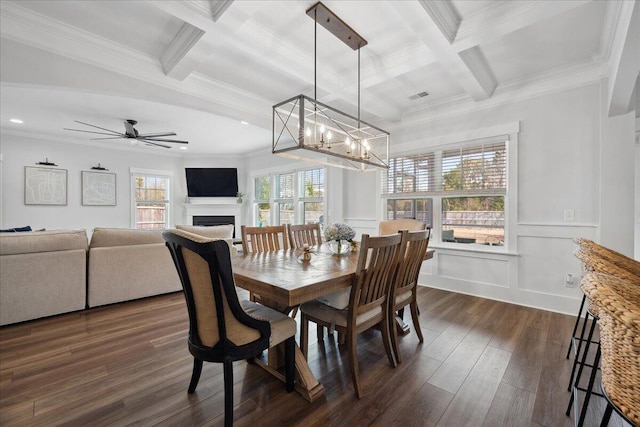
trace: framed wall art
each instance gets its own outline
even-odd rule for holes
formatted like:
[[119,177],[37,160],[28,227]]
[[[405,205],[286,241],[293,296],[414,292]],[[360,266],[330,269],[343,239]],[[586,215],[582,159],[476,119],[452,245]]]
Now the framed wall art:
[[87,171],[82,171],[82,205],[89,206],[116,206],[116,174],[114,173]]
[[54,168],[25,166],[25,190],[24,201],[25,205],[67,205],[67,170]]

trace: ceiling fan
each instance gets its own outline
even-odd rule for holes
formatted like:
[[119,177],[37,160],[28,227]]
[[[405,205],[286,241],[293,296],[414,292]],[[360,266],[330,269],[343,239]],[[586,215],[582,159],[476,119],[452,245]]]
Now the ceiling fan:
[[188,144],[188,141],[171,139],[165,139],[164,137],[177,135],[173,132],[150,133],[148,134],[140,134],[134,127],[138,121],[129,119],[124,122],[125,132],[123,133],[118,132],[76,120],[75,122],[105,131],[107,132],[102,132],[86,130],[63,128],[65,130],[104,135],[109,135],[109,137],[91,138],[91,140],[125,139],[133,139],[141,141],[148,145],[156,146],[166,148],[172,148],[169,145],[161,144],[161,142],[171,143]]

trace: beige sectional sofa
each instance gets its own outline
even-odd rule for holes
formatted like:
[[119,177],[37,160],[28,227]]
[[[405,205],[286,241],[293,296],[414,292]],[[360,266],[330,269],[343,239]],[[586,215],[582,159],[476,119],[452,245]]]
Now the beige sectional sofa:
[[0,234],[0,325],[4,325],[72,311],[85,309],[86,297],[86,258],[88,242],[85,230],[57,230]]
[[[0,233],[0,326],[63,313],[177,291],[183,289],[169,252],[162,237],[163,230],[142,230],[107,228],[95,228],[89,244],[85,230],[65,230],[34,232]],[[226,240],[234,252],[232,244],[233,225],[207,227],[180,225],[176,228],[211,238],[220,238]]]
[[141,230],[106,228],[94,228],[89,247],[88,264],[88,306],[93,307],[177,291],[181,290],[181,284],[169,252],[162,237],[162,230]]

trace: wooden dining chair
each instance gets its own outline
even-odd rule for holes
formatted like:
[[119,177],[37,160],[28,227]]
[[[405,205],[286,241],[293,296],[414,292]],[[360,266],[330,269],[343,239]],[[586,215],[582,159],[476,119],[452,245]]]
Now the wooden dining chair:
[[290,392],[294,389],[295,369],[295,343],[296,323],[294,319],[265,306],[248,301],[239,301],[236,293],[228,243],[223,240],[204,237],[180,230],[167,230],[162,235],[171,254],[183,287],[189,318],[188,348],[194,358],[193,369],[187,393],[193,393],[197,387],[204,361],[223,363],[225,406],[225,426],[233,425],[233,371],[232,362],[245,359],[250,360],[263,351],[284,341],[286,390]]
[[300,306],[301,316],[301,331],[300,338],[302,351],[306,358],[308,351],[308,322],[311,321],[337,331],[345,335],[347,343],[352,380],[356,394],[359,399],[363,396],[359,381],[359,371],[357,353],[357,335],[379,324],[381,330],[383,344],[389,361],[392,367],[396,366],[389,335],[388,304],[389,289],[394,272],[397,267],[402,239],[402,235],[397,233],[393,235],[380,237],[370,237],[366,234],[362,235],[361,245],[354,278],[352,283],[348,310],[340,310],[326,305],[316,300],[310,301]]
[[408,218],[401,218],[399,219],[381,221],[379,225],[379,235],[388,235],[397,233],[402,230],[415,231],[425,230],[427,228],[425,223],[414,219]]
[[406,230],[402,231],[403,237],[403,246],[400,251],[400,258],[396,276],[390,288],[389,321],[390,333],[395,359],[399,364],[401,360],[398,343],[398,334],[396,326],[396,313],[409,304],[414,327],[420,343],[424,341],[419,321],[419,316],[417,302],[417,284],[421,267],[428,247],[430,233],[430,229],[410,232]]
[[322,245],[322,241],[320,225],[318,222],[314,224],[292,225],[287,226],[290,246],[293,249],[303,248],[306,243],[310,246],[318,246]]
[[242,245],[244,253],[259,253],[283,249],[285,250],[289,248],[287,234],[285,225],[278,226],[256,227],[248,227],[243,225],[241,227]]

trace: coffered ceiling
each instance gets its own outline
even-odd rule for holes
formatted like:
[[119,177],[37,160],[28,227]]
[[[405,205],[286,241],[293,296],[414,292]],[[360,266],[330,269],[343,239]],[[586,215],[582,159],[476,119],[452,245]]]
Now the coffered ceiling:
[[[76,127],[74,119],[122,132],[124,119],[137,119],[140,133],[175,131],[178,139],[190,140],[187,154],[216,154],[247,153],[271,147],[271,106],[298,93],[314,96],[314,21],[304,13],[314,1],[189,0],[185,1],[114,1],[2,0],[0,31],[1,127],[4,134],[24,134],[57,140],[121,148],[133,146],[125,140],[92,141],[84,134],[64,131],[62,127]],[[561,82],[594,81],[607,74],[612,77],[610,108],[628,109],[638,73],[638,8],[633,1],[586,1],[406,0],[346,1],[329,0],[324,3],[369,42],[361,51],[361,116],[365,120],[391,130],[407,120],[427,116],[431,110],[457,104],[483,105],[497,96],[552,81]],[[353,115],[357,113],[357,54],[319,25],[317,33],[317,99]],[[184,150],[144,147],[149,150],[185,154]],[[9,122],[9,118],[22,118],[22,126]]]

